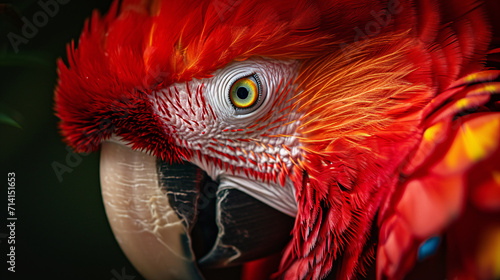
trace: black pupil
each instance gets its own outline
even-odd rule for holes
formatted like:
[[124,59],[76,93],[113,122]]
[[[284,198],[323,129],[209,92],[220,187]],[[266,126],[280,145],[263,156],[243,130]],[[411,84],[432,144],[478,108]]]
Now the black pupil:
[[242,99],[246,99],[248,96],[249,92],[247,88],[243,87],[239,87],[237,91],[237,94],[238,98]]

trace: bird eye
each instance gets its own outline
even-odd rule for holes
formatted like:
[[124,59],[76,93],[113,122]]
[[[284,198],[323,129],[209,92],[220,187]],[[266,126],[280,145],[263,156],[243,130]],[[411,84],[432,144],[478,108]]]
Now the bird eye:
[[257,104],[259,100],[260,94],[260,84],[256,75],[246,76],[235,81],[231,87],[229,95],[231,102],[236,109],[247,109],[251,108]]

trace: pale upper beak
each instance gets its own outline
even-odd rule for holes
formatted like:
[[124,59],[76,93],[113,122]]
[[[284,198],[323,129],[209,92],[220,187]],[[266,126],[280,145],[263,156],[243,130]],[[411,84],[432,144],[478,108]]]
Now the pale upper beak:
[[139,272],[147,279],[204,279],[198,265],[215,267],[236,265],[281,251],[285,244],[289,241],[294,219],[276,210],[240,191],[231,189],[218,189],[216,184],[207,177],[202,170],[191,164],[167,164],[144,152],[136,151],[121,143],[106,140],[102,145],[100,170],[102,193],[107,215],[114,234],[123,251]]

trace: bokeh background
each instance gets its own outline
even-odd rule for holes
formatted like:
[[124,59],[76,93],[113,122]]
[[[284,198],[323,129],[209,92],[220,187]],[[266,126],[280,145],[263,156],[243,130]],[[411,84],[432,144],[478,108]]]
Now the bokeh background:
[[[58,132],[57,120],[53,110],[53,92],[57,81],[56,60],[60,57],[66,60],[66,45],[73,39],[77,41],[85,20],[95,8],[103,13],[109,8],[111,0],[58,0],[41,0],[41,2],[56,2],[60,10],[49,16],[46,24],[39,27],[34,36],[18,46],[19,52],[15,51],[8,37],[10,31],[22,37],[23,17],[34,24],[33,17],[43,11],[37,0],[0,1],[0,156],[1,160],[0,179],[2,186],[0,193],[0,279],[119,279],[136,280],[143,279],[122,253],[113,236],[106,218],[100,192],[98,154],[83,155],[80,162],[67,150]],[[7,223],[7,172],[16,172],[16,252],[16,273],[11,273],[7,271]],[[52,166],[58,163],[69,168],[60,181]],[[43,16],[39,16],[38,23],[43,23]]]

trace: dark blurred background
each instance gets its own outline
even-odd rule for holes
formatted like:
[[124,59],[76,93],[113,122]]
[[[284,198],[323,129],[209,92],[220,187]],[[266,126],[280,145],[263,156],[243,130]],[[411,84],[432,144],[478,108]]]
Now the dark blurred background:
[[[12,1],[0,1],[0,154],[1,161],[0,179],[3,183],[0,193],[0,279],[75,279],[136,280],[143,279],[124,256],[113,236],[105,214],[100,192],[99,179],[98,154],[82,155],[80,159],[68,151],[59,134],[53,108],[53,92],[57,80],[56,61],[59,56],[66,60],[66,45],[74,38],[76,42],[86,20],[95,8],[103,13],[109,8],[111,0],[16,0]],[[8,238],[7,219],[7,180],[9,172],[15,172],[16,185],[15,210],[16,223],[15,232],[15,274],[7,271]],[[39,3],[57,3],[58,11],[53,7],[47,13]],[[33,24],[35,30],[23,30],[26,20]],[[56,173],[53,166],[59,167],[60,179]]]
[[[95,8],[105,14],[112,0],[16,0],[0,2],[0,179],[2,186],[0,193],[0,279],[73,279],[138,280],[143,279],[123,254],[114,238],[106,217],[100,191],[99,174],[99,153],[77,156],[68,150],[58,133],[57,122],[53,109],[53,93],[57,80],[56,61],[60,56],[66,61],[66,45],[73,39],[77,41],[85,20]],[[15,273],[8,272],[6,258],[9,251],[7,222],[7,180],[9,172],[15,172],[16,187],[15,208],[15,243]],[[46,12],[40,3],[57,3],[57,9]],[[500,27],[500,20],[495,23]]]

